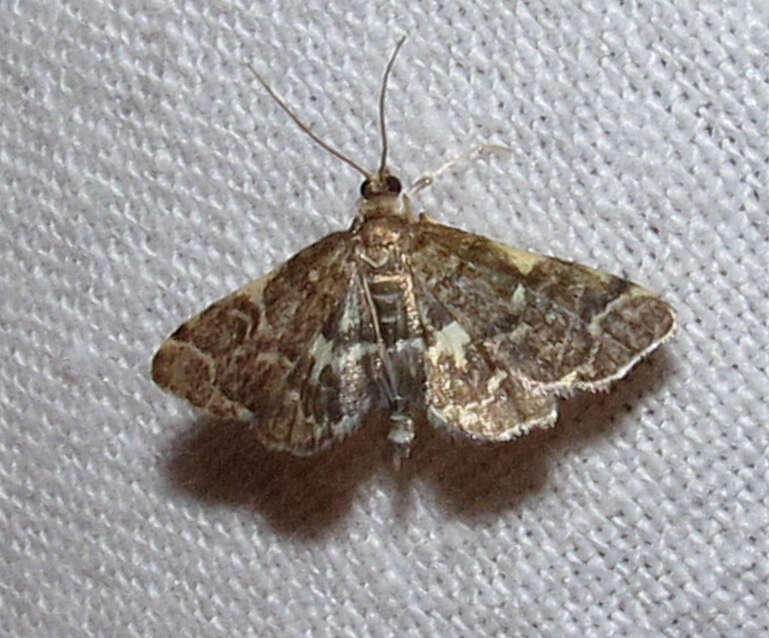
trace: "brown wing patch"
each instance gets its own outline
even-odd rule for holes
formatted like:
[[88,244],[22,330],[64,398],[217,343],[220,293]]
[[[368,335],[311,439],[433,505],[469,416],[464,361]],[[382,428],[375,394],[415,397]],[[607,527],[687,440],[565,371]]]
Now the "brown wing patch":
[[426,345],[424,360],[426,381],[425,396],[428,417],[433,425],[458,431],[473,438],[496,441],[508,440],[519,436],[536,427],[547,427],[553,424],[557,416],[555,399],[551,394],[532,392],[513,371],[506,369],[497,352],[482,341],[471,336],[456,317],[423,282],[417,281],[419,305]]
[[364,345],[371,332],[362,313],[348,233],[332,234],[301,252],[273,272],[216,303],[180,327],[161,347],[153,360],[152,377],[161,386],[214,415],[247,420],[268,446],[308,454],[332,439],[351,432],[375,398],[360,367],[370,365]]
[[472,344],[481,344],[496,364],[517,376],[523,386],[536,392],[567,392],[577,389],[601,389],[613,380],[621,377],[641,358],[670,336],[675,326],[673,310],[655,295],[628,281],[575,264],[506,247],[481,237],[427,221],[415,227],[415,249],[411,257],[414,274],[466,331]]

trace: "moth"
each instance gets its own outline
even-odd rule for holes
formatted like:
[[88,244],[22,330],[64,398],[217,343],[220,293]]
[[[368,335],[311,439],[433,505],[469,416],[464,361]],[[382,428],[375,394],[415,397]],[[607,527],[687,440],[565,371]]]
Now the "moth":
[[508,247],[481,236],[437,223],[424,214],[414,214],[409,195],[430,183],[434,175],[420,179],[407,193],[388,167],[384,109],[387,81],[403,39],[399,41],[386,67],[378,101],[382,150],[378,169],[368,172],[317,137],[287,106],[252,67],[255,76],[280,106],[313,140],[364,175],[357,212],[349,229],[331,234],[303,250],[271,272],[217,302],[182,325],[161,345],[152,362],[152,377],[158,385],[212,415],[241,421],[269,448],[307,456],[354,432],[373,409],[389,414],[389,439],[394,444],[396,462],[408,456],[418,424],[425,423],[483,441],[507,441],[556,422],[558,399],[578,391],[604,391],[673,334],[677,322],[672,308],[655,294],[629,281],[577,264]]

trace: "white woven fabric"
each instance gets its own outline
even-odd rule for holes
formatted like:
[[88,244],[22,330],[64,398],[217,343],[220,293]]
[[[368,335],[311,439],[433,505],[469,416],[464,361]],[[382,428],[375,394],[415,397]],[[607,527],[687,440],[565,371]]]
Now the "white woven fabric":
[[[64,3],[14,2],[0,4],[0,198],[3,210],[0,260],[0,526],[0,634],[10,636],[754,636],[769,633],[769,406],[769,256],[769,9],[763,0],[404,3],[293,3],[196,0],[85,0]],[[368,167],[377,162],[376,97],[382,70],[398,35],[410,33],[394,72],[388,100],[392,166],[407,182],[481,140],[510,145],[516,155],[483,159],[451,174],[420,198],[419,205],[439,220],[513,245],[578,261],[642,282],[668,299],[680,312],[679,334],[608,394],[566,401],[558,427],[505,446],[468,446],[420,430],[415,455],[398,476],[390,468],[384,429],[375,425],[314,460],[266,453],[242,432],[200,419],[189,406],[154,387],[147,372],[154,349],[181,321],[351,219],[360,177],[305,138],[257,85],[244,63],[252,62],[319,133]]]

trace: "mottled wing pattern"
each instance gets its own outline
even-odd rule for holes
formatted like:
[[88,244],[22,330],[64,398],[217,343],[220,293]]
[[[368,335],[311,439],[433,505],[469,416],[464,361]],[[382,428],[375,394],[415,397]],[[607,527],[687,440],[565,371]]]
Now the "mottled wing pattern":
[[676,324],[672,309],[652,293],[628,281],[575,264],[506,247],[484,238],[426,220],[414,226],[414,239],[410,262],[426,338],[426,402],[431,422],[456,428],[475,438],[502,440],[516,437],[534,427],[550,426],[557,418],[556,397],[578,390],[601,390],[620,377],[671,334]]
[[192,404],[216,416],[234,418],[248,422],[266,446],[306,455],[353,431],[377,398],[371,370],[375,348],[366,346],[375,340],[357,279],[348,233],[335,233],[305,249],[276,270],[209,307],[206,311],[181,326],[160,348],[153,361],[152,376],[160,386],[189,400]]

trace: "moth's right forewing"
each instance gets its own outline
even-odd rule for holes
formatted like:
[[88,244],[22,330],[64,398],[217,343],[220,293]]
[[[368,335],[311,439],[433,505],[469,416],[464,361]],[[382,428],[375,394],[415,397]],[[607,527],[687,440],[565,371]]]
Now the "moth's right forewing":
[[268,447],[308,454],[331,440],[351,432],[375,400],[368,373],[358,368],[372,364],[360,347],[373,333],[364,310],[354,264],[349,233],[335,233],[312,245],[269,274],[210,306],[207,310],[184,324],[161,346],[153,361],[152,378],[162,387],[190,401],[194,405],[214,415],[248,421]]

